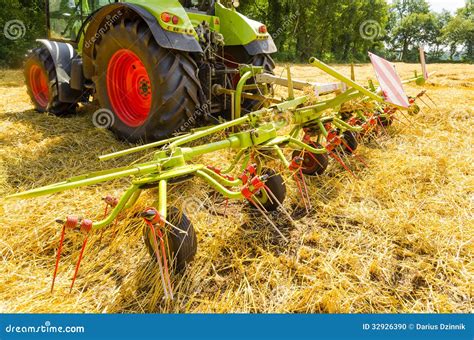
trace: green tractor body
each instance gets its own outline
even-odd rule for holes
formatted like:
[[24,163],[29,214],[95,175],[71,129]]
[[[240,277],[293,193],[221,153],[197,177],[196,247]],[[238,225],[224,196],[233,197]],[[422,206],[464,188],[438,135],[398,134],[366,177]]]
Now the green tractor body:
[[[229,115],[232,98],[226,90],[232,91],[240,78],[239,66],[246,64],[263,67],[270,74],[275,66],[270,56],[277,49],[264,24],[252,20],[237,12],[233,1],[225,1],[153,0],[132,0],[125,2],[110,0],[47,0],[47,9],[49,40],[41,39],[42,47],[35,49],[26,63],[25,76],[28,90],[37,111],[49,111],[57,115],[72,114],[79,103],[87,102],[93,97],[98,100],[101,110],[94,118],[95,125],[106,122],[105,126],[115,132],[118,137],[130,141],[148,141],[159,140],[190,129],[201,122]],[[242,100],[242,110],[248,112],[258,108],[256,100]]]

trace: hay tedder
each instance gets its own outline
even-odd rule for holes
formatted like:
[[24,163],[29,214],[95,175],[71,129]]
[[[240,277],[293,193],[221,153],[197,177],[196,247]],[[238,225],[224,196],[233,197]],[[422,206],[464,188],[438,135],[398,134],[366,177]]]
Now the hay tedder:
[[[324,174],[331,158],[355,177],[346,160],[349,156],[365,162],[356,152],[359,142],[385,131],[405,111],[412,115],[420,112],[415,100],[425,93],[408,98],[392,64],[374,55],[370,54],[379,83],[363,86],[315,58],[309,63],[335,78],[338,82],[316,83],[293,79],[289,66],[286,77],[277,77],[272,72],[274,65],[269,55],[276,50],[266,27],[237,13],[235,0],[226,6],[219,1],[131,1],[127,3],[100,4],[104,1],[79,1],[68,7],[72,11],[55,17],[49,0],[50,31],[61,26],[56,32],[74,38],[80,49],[76,53],[71,43],[42,40],[44,47],[34,51],[27,64],[26,72],[29,91],[37,108],[59,114],[69,112],[81,101],[87,101],[90,95],[95,95],[99,100],[109,128],[121,138],[134,141],[143,140],[151,143],[99,157],[104,161],[151,149],[157,150],[147,162],[70,178],[63,182],[9,196],[9,198],[31,198],[123,178],[130,178],[130,186],[119,199],[108,196],[103,198],[110,209],[103,220],[98,221],[72,216],[57,220],[62,226],[54,274],[55,279],[66,230],[81,230],[85,238],[71,287],[74,283],[89,235],[110,226],[124,210],[132,208],[144,190],[158,190],[157,204],[137,214],[145,223],[145,244],[158,265],[165,297],[173,298],[172,272],[180,272],[192,260],[197,250],[197,238],[192,224],[185,213],[168,205],[168,192],[177,184],[198,177],[226,199],[245,201],[263,216],[283,241],[289,241],[267,213],[278,210],[292,220],[283,205],[286,194],[286,183],[294,182],[306,210],[310,209],[310,190],[304,177]],[[206,156],[223,150],[233,151],[231,161],[223,168],[201,162]],[[277,100],[273,89],[276,84],[288,88],[286,99]],[[424,66],[423,73],[405,81],[422,85],[428,76]],[[272,169],[265,163],[268,158],[281,165]]]

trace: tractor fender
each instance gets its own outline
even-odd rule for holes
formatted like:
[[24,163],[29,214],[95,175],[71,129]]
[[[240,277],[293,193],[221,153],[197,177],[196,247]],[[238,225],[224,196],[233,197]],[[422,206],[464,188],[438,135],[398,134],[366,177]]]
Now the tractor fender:
[[148,26],[156,42],[163,48],[193,53],[202,53],[203,51],[197,40],[192,36],[165,30],[159,24],[155,16],[146,9],[138,5],[129,3],[118,3],[105,6],[100,9],[89,18],[87,27],[85,29],[85,34],[83,40],[83,48],[82,53],[84,61],[84,74],[87,79],[91,79],[94,74],[94,68],[92,64],[94,48],[95,44],[108,29],[114,24],[114,20],[119,20],[124,15],[129,15],[132,13],[140,17]]
[[226,46],[243,46],[248,54],[252,56],[260,54],[271,54],[277,52],[277,48],[271,35],[265,30],[264,34],[260,30],[263,25],[262,23],[251,19],[245,16],[233,9],[229,9],[218,1],[215,5],[216,16],[220,18],[220,32],[224,37]]
[[71,86],[71,76],[73,60],[79,57],[74,48],[71,44],[63,42],[59,42],[43,39],[38,39],[37,41],[46,47],[50,54],[54,63],[58,84],[58,94],[60,102],[69,103],[76,103],[82,94],[82,91],[78,89],[73,89]]
[[260,54],[271,54],[277,52],[277,48],[272,38],[270,36],[268,39],[264,40],[255,40],[248,44],[243,46],[249,55],[254,56]]

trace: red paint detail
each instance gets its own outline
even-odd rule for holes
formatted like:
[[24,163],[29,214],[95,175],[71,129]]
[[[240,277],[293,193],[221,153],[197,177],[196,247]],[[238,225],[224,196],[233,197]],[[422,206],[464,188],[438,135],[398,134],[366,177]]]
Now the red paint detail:
[[117,206],[119,201],[118,198],[116,198],[110,195],[107,195],[104,199],[106,206],[115,207]]
[[257,166],[252,164],[247,167],[239,178],[242,182],[244,185],[248,183],[249,178],[250,178],[256,175],[257,171]]
[[408,108],[409,104],[400,78],[393,64],[386,60],[373,54],[369,54],[370,58],[374,68],[382,90],[385,100],[390,102],[393,104]]
[[212,171],[219,175],[221,175],[221,169],[218,168],[213,166],[208,166],[207,168]]
[[86,233],[86,234],[90,232],[92,230],[93,222],[89,219],[84,219],[81,224],[81,229],[80,227],[81,232]]
[[359,121],[357,117],[353,117],[349,120],[348,124],[349,122],[349,125],[353,126],[357,126],[359,123]]
[[138,56],[128,49],[121,49],[114,54],[110,59],[107,73],[107,89],[112,107],[115,113],[122,122],[131,127],[140,127],[147,119],[151,109],[152,99],[152,93],[151,82],[147,71],[144,65]]
[[329,152],[330,156],[334,159],[347,171],[357,180],[357,177],[355,175],[341,159],[334,153],[333,152]]
[[259,177],[254,177],[251,181],[251,185],[253,186],[254,192],[256,192],[262,188],[263,188],[265,184],[264,183]]
[[78,261],[76,265],[75,271],[74,274],[70,288],[70,293],[71,293],[77,276],[80,266],[84,253],[87,243],[88,239],[87,235],[86,238],[84,240],[80,253]]
[[[228,54],[224,54],[224,59],[225,57],[224,63],[226,67],[231,69],[235,69],[239,68],[239,64],[232,55]],[[241,77],[240,73],[235,74],[229,75],[230,78],[234,89],[236,88],[241,78]]]
[[302,165],[303,159],[300,157],[296,157],[294,158],[293,158],[290,164],[289,168],[291,171],[300,169]]
[[250,191],[249,187],[244,187],[241,191],[242,194],[246,199],[251,200],[251,198],[253,195],[254,194]]
[[241,191],[242,194],[246,199],[251,200],[252,196],[258,192],[263,188],[265,187],[265,183],[257,176],[256,176],[251,179],[249,184],[248,185],[243,187]]
[[29,76],[29,81],[32,93],[37,103],[41,108],[46,109],[48,105],[49,101],[49,91],[48,78],[46,74],[41,67],[37,65],[33,65],[30,69]]
[[[163,236],[162,232],[159,228],[155,228],[153,222],[151,222],[147,220],[145,220],[145,221],[150,228],[152,232],[154,238],[155,254],[158,262],[160,261],[159,254],[158,245],[157,234],[160,239],[160,243],[162,252],[163,259],[163,263],[165,270],[165,278],[164,278],[166,282],[169,286],[170,292],[172,295],[172,289],[168,263]],[[166,289],[165,287],[162,288]]]
[[155,215],[154,219],[150,221],[151,220],[144,219],[146,223],[150,222],[154,224],[158,224],[161,225],[165,223],[165,221],[161,215],[156,208],[150,207],[152,208],[148,208],[144,211],[147,213],[153,214]]
[[76,216],[67,216],[66,220],[65,225],[64,225],[66,229],[74,229],[78,226],[79,222],[79,218]]

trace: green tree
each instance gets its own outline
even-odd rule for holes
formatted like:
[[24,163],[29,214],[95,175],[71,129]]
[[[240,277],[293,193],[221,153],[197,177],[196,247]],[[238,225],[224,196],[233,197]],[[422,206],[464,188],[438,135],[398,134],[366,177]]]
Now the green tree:
[[2,9],[0,16],[0,66],[5,67],[20,67],[28,49],[33,48],[36,44],[35,39],[46,36],[46,27],[44,1],[40,0],[0,0],[0,6]]
[[448,11],[444,10],[440,13],[434,13],[434,23],[433,30],[429,32],[428,44],[430,47],[430,54],[431,58],[437,60],[441,58],[444,53],[444,46],[447,45],[447,40],[444,35],[444,31],[449,22],[452,20],[452,14]]
[[450,59],[452,60],[459,47],[464,48],[465,50],[465,56],[467,60],[474,60],[474,4],[472,0],[466,2],[466,6],[458,11],[456,15],[449,21],[442,31],[442,35],[449,47],[450,51]]
[[395,0],[391,8],[390,25],[390,37],[389,42],[393,50],[399,52],[400,60],[408,61],[418,54],[416,52],[418,46],[430,42],[431,33],[435,28],[436,17],[430,10],[429,5],[426,0]]

